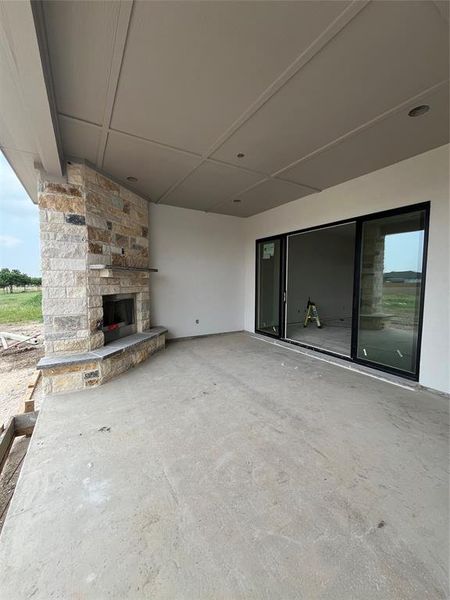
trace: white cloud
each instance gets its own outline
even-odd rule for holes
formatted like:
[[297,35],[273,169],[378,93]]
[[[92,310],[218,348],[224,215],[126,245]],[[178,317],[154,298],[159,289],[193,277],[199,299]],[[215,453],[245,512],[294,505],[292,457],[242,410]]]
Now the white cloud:
[[0,233],[0,246],[2,246],[8,248],[12,248],[22,243],[22,240],[14,236],[8,235],[1,235]]

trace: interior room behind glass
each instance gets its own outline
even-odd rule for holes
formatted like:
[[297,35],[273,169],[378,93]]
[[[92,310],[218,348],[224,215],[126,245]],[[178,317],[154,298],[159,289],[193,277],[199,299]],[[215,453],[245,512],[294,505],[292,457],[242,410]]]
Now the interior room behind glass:
[[[350,355],[351,345],[355,236],[355,222],[344,224],[288,236],[287,294],[287,338],[344,355]],[[319,320],[310,320],[305,323],[308,301],[314,303]]]

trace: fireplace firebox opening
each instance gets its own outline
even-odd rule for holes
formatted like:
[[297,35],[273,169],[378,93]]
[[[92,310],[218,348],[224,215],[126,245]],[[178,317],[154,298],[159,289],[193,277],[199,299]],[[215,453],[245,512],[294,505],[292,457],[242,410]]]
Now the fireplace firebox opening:
[[101,328],[104,334],[104,341],[105,345],[120,338],[136,333],[137,329],[136,324],[136,315],[135,294],[113,294],[113,295],[103,295],[103,318]]

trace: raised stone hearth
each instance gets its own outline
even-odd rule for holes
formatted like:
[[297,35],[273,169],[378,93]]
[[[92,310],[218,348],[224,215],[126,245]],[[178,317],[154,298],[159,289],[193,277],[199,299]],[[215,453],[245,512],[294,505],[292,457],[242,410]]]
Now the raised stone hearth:
[[152,354],[164,348],[166,328],[156,327],[144,332],[131,335],[112,342],[94,351],[69,355],[62,355],[45,357],[40,362],[38,368],[42,370],[46,382],[51,385],[51,392],[79,389],[99,385],[118,375],[145,360]]
[[[103,363],[104,376],[97,367],[91,369],[92,375],[76,364],[80,377],[73,376],[76,361],[72,361],[70,369],[67,361],[49,369],[45,361],[58,357],[82,355],[105,347],[104,298],[119,295],[133,297],[133,326],[128,333],[144,333],[150,331],[150,271],[148,245],[148,202],[84,164],[67,163],[67,182],[54,182],[41,173],[38,194],[40,213],[44,330],[46,358],[39,365],[43,370],[46,393],[96,385],[127,368],[112,369],[107,372]],[[132,366],[156,350],[164,347],[165,331],[159,331],[157,342],[148,343],[144,352],[141,344],[127,344],[123,351],[127,356],[122,365]],[[64,368],[68,375],[64,381]]]

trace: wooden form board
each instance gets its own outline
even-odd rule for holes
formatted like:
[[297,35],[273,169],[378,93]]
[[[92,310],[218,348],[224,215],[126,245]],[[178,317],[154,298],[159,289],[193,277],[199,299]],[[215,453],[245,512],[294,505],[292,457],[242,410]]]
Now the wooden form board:
[[15,437],[26,435],[31,435],[34,429],[38,415],[38,411],[23,413],[10,418],[4,429],[3,433],[0,437],[0,474],[2,470]]
[[15,433],[14,416],[8,421],[0,438],[0,474],[2,470],[15,436],[14,433]]

